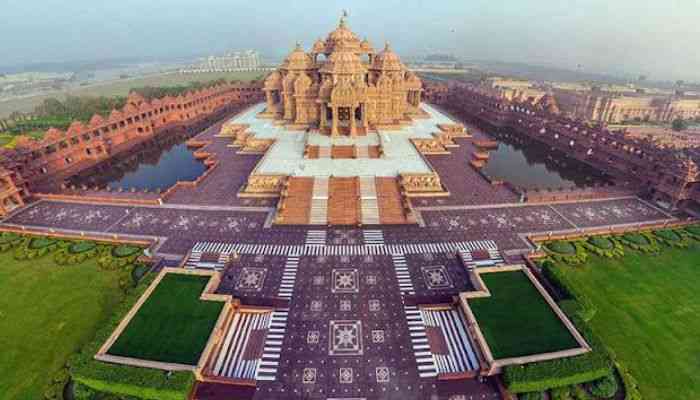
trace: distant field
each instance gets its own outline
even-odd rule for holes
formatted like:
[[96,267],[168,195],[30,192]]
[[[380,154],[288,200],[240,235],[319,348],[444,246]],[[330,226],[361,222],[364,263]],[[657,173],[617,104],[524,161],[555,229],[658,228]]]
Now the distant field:
[[126,96],[131,88],[147,86],[174,86],[191,82],[203,82],[220,79],[248,81],[262,77],[267,73],[258,71],[256,72],[221,72],[190,74],[169,73],[139,78],[119,80],[61,91],[48,94],[4,101],[0,101],[0,118],[8,117],[13,111],[30,112],[39,104],[48,98],[56,98],[63,99],[66,95],[85,96]]

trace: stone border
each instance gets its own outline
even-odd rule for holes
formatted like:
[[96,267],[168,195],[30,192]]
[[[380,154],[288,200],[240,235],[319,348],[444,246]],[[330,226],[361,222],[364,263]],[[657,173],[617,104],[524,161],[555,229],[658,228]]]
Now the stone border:
[[[520,264],[497,267],[486,267],[469,270],[470,279],[477,290],[473,292],[463,292],[459,294],[459,303],[467,318],[468,325],[467,329],[475,340],[488,365],[487,375],[493,375],[501,372],[503,366],[550,360],[580,355],[589,352],[591,348],[569,319],[547,292],[528,268]],[[499,359],[494,359],[491,349],[483,334],[477,320],[468,303],[468,299],[490,297],[491,293],[480,275],[485,273],[512,272],[521,270],[527,277],[577,342],[579,347],[570,349],[524,356]]]
[[[214,333],[223,321],[227,310],[226,304],[230,307],[232,296],[214,293],[221,279],[220,273],[215,271],[201,270],[188,270],[180,268],[164,267],[157,276],[132,307],[110,336],[95,354],[94,359],[105,362],[140,367],[160,369],[170,371],[189,371],[196,372],[208,355],[207,351],[211,351],[213,345]],[[165,275],[171,273],[189,275],[209,276],[210,278],[199,299],[205,301],[217,301],[226,303],[220,313],[214,328],[211,333],[206,345],[196,365],[163,362],[120,356],[110,355],[106,353],[123,332],[155,289],[160,283]]]

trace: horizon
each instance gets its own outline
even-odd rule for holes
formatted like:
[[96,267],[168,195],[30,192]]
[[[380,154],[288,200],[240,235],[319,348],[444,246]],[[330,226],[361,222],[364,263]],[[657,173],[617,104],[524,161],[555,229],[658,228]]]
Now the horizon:
[[[510,2],[507,7],[479,0],[469,4],[453,1],[442,2],[440,7],[434,7],[423,1],[414,1],[404,4],[393,0],[379,4],[366,1],[346,2],[304,2],[303,6],[288,8],[281,14],[277,3],[209,0],[195,4],[179,0],[168,3],[144,3],[133,0],[91,8],[81,1],[65,4],[50,0],[42,8],[52,9],[52,23],[36,17],[37,1],[32,0],[5,7],[7,23],[0,27],[1,36],[21,38],[8,43],[3,67],[49,63],[102,61],[112,59],[170,59],[222,53],[228,50],[254,49],[271,59],[284,57],[299,40],[305,49],[336,26],[342,10],[349,10],[348,26],[361,37],[367,37],[378,51],[386,40],[405,59],[433,53],[452,54],[465,61],[484,60],[566,69],[579,72],[630,77],[642,75],[653,81],[700,80],[700,56],[687,51],[693,45],[677,38],[700,37],[700,30],[691,17],[700,14],[700,5],[681,0],[668,5],[645,5],[643,10],[629,0],[612,4],[596,0],[591,0],[576,8],[550,1],[526,5]],[[242,14],[251,18],[236,18]]]

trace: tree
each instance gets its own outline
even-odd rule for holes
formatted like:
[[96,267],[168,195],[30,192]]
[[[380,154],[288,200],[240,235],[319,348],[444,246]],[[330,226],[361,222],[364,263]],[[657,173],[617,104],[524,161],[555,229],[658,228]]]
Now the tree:
[[680,118],[676,118],[672,123],[672,129],[675,131],[679,132],[685,130],[687,127],[687,122],[684,120]]

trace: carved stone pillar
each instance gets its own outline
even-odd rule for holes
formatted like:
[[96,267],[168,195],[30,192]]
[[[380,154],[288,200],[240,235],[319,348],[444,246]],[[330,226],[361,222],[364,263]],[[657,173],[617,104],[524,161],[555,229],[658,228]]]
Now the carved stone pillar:
[[270,109],[273,104],[272,100],[272,95],[270,91],[268,90],[265,91],[266,96],[266,100],[268,109]]
[[368,130],[369,126],[368,126],[367,107],[366,103],[361,103],[361,104],[362,124],[366,131]]
[[337,136],[339,132],[338,131],[338,109],[335,105],[332,108],[332,116],[331,135],[333,136]]
[[326,127],[327,121],[327,107],[325,103],[320,104],[319,113],[319,127],[322,133],[323,129]]
[[352,137],[356,136],[356,124],[355,111],[355,107],[351,107],[350,110],[350,134]]

